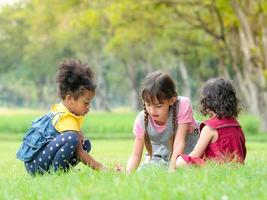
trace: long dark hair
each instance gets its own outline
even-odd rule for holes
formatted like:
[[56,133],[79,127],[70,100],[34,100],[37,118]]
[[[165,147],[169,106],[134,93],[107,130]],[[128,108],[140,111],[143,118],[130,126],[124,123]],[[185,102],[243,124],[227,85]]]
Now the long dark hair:
[[201,90],[201,98],[200,102],[201,106],[201,113],[206,116],[211,110],[215,113],[218,118],[228,118],[237,117],[239,113],[240,109],[239,104],[239,100],[237,99],[235,90],[230,81],[220,77],[217,78],[213,78],[208,80]]
[[[174,82],[170,76],[168,74],[161,71],[155,71],[147,76],[144,81],[141,93],[141,97],[143,101],[144,117],[145,130],[144,135],[145,147],[151,159],[152,155],[152,147],[149,135],[147,130],[148,122],[148,117],[149,115],[146,109],[145,102],[152,103],[150,104],[155,104],[156,101],[161,102],[164,100],[169,100],[172,98],[177,96],[176,88]],[[175,137],[176,129],[177,129],[176,114],[176,101],[172,106],[173,117],[172,121],[173,125],[173,131],[174,133],[170,139],[170,143],[171,151],[170,153],[172,153],[173,145]]]

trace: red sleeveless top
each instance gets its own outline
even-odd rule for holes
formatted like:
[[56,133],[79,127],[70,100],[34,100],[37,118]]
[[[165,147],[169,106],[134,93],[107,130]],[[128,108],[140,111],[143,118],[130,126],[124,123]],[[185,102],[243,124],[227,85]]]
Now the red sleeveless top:
[[194,158],[186,155],[182,155],[183,159],[189,164],[203,164],[206,159],[212,159],[221,162],[238,162],[243,164],[246,156],[245,138],[243,132],[239,123],[235,118],[225,118],[223,119],[214,118],[207,120],[200,124],[200,133],[205,125],[209,126],[212,128],[217,130],[218,135],[218,139],[213,143],[209,143],[203,154],[200,158]]

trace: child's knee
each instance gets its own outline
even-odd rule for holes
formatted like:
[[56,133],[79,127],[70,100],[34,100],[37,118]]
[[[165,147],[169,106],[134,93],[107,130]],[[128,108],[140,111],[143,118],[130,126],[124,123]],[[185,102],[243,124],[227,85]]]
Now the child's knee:
[[72,145],[77,146],[79,142],[79,136],[77,132],[73,131],[67,131],[63,133],[63,138],[66,140],[64,141]]
[[86,139],[83,145],[83,150],[87,152],[88,154],[90,152],[91,148],[91,143],[89,139]]

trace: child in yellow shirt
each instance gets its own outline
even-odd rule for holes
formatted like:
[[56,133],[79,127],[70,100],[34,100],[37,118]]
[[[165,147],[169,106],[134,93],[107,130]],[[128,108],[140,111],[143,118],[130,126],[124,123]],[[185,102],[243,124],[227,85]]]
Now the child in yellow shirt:
[[77,165],[80,161],[92,168],[96,170],[101,170],[106,168],[94,159],[88,154],[91,149],[91,144],[89,140],[84,138],[81,128],[84,116],[89,112],[90,104],[95,94],[96,85],[93,80],[93,72],[88,66],[80,61],[74,60],[67,60],[59,65],[59,71],[57,75],[57,81],[59,88],[59,92],[62,102],[52,106],[50,112],[34,121],[31,128],[27,132],[17,153],[17,158],[25,162],[26,171],[32,175],[39,173],[49,172],[50,167],[56,171],[60,169],[66,171],[68,171],[71,166]]

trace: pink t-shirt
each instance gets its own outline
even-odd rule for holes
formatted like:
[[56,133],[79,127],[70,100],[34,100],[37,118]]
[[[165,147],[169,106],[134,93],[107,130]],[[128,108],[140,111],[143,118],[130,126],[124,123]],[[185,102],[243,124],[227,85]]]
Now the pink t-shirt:
[[[193,130],[197,128],[197,124],[195,120],[194,120],[192,107],[190,99],[186,97],[180,96],[179,97],[179,112],[177,113],[177,117],[176,117],[178,125],[181,124],[189,123],[190,128],[189,130],[190,133],[194,131]],[[135,137],[140,139],[143,137],[144,131],[143,126],[142,128],[142,123],[140,120],[140,114],[139,114],[136,119],[134,125],[133,130]],[[151,123],[154,128],[159,132],[164,132],[162,131],[166,128],[166,124],[162,125],[157,125],[152,118],[149,117],[149,123]]]

